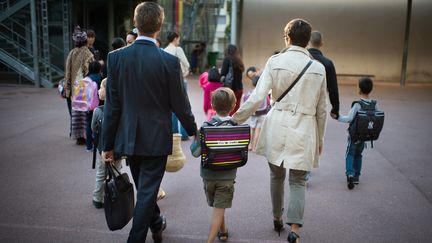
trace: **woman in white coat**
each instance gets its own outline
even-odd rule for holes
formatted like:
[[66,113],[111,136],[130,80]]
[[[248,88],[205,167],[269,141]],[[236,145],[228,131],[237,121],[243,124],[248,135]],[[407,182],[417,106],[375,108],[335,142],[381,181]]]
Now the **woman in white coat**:
[[[180,46],[180,37],[178,33],[176,32],[169,32],[167,36],[167,39],[169,43],[167,47],[164,50],[169,53],[177,57],[179,60],[183,76],[184,84],[184,86],[187,90],[187,82],[186,77],[187,77],[189,73],[190,65],[185,54],[183,50]],[[187,132],[185,130],[180,123],[180,130],[179,127],[179,122],[177,118],[173,113],[172,115],[173,129],[173,133],[179,133],[179,131],[182,135],[182,140],[187,140],[188,138]]]
[[[318,167],[318,157],[322,150],[326,120],[326,90],[325,69],[319,62],[313,61],[298,82],[283,99],[275,103],[265,119],[258,142],[257,153],[266,157],[269,164],[271,177],[271,197],[275,230],[280,232],[283,228],[282,214],[284,206],[284,183],[287,169],[289,173],[290,197],[287,209],[287,222],[291,227],[291,231],[288,235],[288,242],[296,242],[299,237],[299,230],[303,223],[306,183],[306,174],[314,167]],[[271,89],[272,100],[276,101],[294,81],[311,60],[309,53],[306,49],[311,33],[311,26],[303,19],[294,19],[288,23],[284,30],[284,37],[287,48],[281,53],[270,57],[254,91],[248,99],[233,116],[233,120],[238,123],[243,123],[259,106]]]

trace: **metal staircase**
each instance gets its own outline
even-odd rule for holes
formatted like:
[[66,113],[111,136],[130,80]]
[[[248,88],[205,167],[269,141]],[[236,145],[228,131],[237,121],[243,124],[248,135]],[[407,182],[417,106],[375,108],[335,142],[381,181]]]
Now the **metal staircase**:
[[[55,65],[51,62],[52,56],[57,55],[65,56],[64,52],[70,47],[61,48],[50,42],[49,37],[48,4],[48,0],[0,0],[0,62],[24,77],[33,82],[36,86],[51,87],[65,75],[62,67]],[[69,18],[67,13],[63,13],[65,20]],[[65,23],[67,27],[70,24]],[[36,20],[36,23],[32,23]]]

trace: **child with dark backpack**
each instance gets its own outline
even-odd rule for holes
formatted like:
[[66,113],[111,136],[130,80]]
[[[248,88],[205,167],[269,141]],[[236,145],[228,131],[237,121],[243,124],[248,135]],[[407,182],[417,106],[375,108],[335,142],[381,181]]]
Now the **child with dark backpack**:
[[350,112],[345,116],[341,115],[337,118],[339,122],[350,123],[348,130],[349,133],[348,138],[348,143],[346,153],[346,172],[348,189],[352,190],[359,182],[359,178],[361,174],[362,162],[362,153],[365,146],[365,142],[370,141],[373,148],[373,141],[378,138],[383,126],[384,120],[384,112],[377,110],[376,100],[372,100],[368,97],[373,88],[373,81],[369,78],[360,78],[358,84],[360,96],[360,100],[353,102]]
[[[104,105],[100,105],[94,110],[91,124],[91,128],[93,132],[94,141],[94,145],[93,152],[94,153],[93,160],[93,169],[95,165],[96,152],[96,148],[101,154],[102,148],[102,128],[104,113]],[[106,163],[101,159],[98,165],[96,172],[96,178],[95,189],[94,189],[92,202],[95,208],[103,208],[104,188],[104,183],[107,176]],[[100,89],[98,90],[99,100],[105,100],[106,92],[106,79],[103,79],[100,85]],[[119,172],[121,169],[121,160],[114,161],[114,165]]]

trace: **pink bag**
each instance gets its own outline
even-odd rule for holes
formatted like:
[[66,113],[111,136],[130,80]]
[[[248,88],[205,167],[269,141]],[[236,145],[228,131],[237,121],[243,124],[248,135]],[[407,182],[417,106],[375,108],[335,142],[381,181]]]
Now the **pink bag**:
[[74,84],[72,98],[72,109],[76,111],[89,111],[93,110],[97,107],[99,103],[97,83],[93,81],[88,77],[83,78],[85,79],[76,80]]
[[208,81],[208,72],[206,72],[202,73],[199,77],[199,84],[201,88],[205,88],[206,85],[207,87]]
[[207,121],[210,122],[212,120],[213,116],[217,115],[215,110],[212,108],[210,108],[207,112]]

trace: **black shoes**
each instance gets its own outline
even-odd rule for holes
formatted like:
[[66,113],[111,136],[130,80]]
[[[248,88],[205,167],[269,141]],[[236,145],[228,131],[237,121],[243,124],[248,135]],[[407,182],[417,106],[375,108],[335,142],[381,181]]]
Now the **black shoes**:
[[354,177],[352,175],[348,175],[347,178],[347,186],[349,190],[352,190],[354,187]]
[[288,234],[287,241],[291,243],[296,243],[298,238],[300,238],[299,235],[292,231]]
[[161,229],[156,232],[153,232],[152,234],[152,238],[155,243],[161,243],[163,239],[162,236],[162,232],[166,229],[166,225],[167,225],[165,216],[161,215],[160,217],[162,218],[162,224]]
[[274,229],[277,233],[278,231],[278,233],[280,237],[280,233],[284,228],[284,227],[282,219],[278,219],[280,220],[273,220],[274,225]]
[[353,183],[356,185],[360,184],[359,183],[359,177],[354,177],[353,179]]

